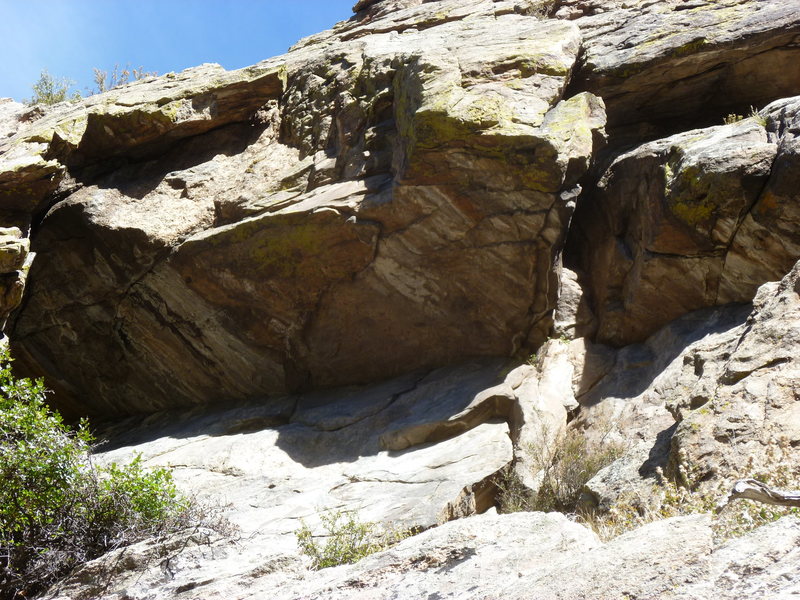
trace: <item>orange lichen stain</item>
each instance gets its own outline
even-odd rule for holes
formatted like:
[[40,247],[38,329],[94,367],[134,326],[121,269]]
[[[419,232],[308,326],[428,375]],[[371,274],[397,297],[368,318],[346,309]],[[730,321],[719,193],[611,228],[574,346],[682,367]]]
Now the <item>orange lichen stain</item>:
[[755,206],[753,211],[756,215],[763,216],[774,214],[779,210],[780,200],[771,192],[767,191],[762,196],[760,200]]

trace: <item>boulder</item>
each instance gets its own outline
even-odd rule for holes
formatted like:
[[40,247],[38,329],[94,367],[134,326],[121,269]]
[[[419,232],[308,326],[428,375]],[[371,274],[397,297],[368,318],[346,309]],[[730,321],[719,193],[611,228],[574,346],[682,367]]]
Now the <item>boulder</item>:
[[414,19],[415,6],[368,20],[362,35],[354,33],[358,18],[267,62],[229,74],[212,65],[139,83],[54,110],[11,138],[28,162],[9,183],[51,186],[34,199],[46,203],[58,181],[76,180],[38,225],[32,244],[36,253],[26,299],[9,330],[15,354],[29,373],[47,373],[59,408],[71,414],[122,415],[372,381],[477,356],[510,356],[541,344],[548,336],[558,292],[558,261],[582,175],[603,132],[603,103],[590,93],[564,96],[581,44],[575,25],[495,10],[494,2],[475,2],[469,7],[441,2],[448,18],[398,33],[396,18]]
[[800,101],[796,98],[774,103],[755,116],[727,125],[691,131],[636,147],[618,156],[604,173],[596,188],[588,192],[575,216],[567,259],[585,273],[584,288],[592,299],[598,323],[596,340],[618,346],[642,341],[671,320],[702,307],[751,300],[760,284],[780,278],[800,256],[794,213],[798,187],[793,184],[796,168],[796,116]]

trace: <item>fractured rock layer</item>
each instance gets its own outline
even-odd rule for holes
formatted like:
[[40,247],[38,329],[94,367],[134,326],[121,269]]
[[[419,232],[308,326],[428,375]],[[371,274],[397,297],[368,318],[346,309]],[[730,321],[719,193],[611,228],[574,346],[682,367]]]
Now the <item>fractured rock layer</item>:
[[[578,188],[604,124],[603,103],[589,93],[563,98],[581,44],[578,30],[573,24],[514,15],[463,15],[419,31],[372,33],[317,42],[247,70],[223,75],[208,65],[170,79],[139,83],[42,118],[10,139],[11,145],[34,145],[40,153],[16,178],[46,197],[36,176],[45,170],[50,189],[69,174],[77,180],[39,224],[34,244],[37,255],[25,304],[13,326],[14,350],[31,369],[48,372],[62,410],[108,414],[152,411],[172,406],[242,399],[315,387],[364,382],[474,356],[508,356],[541,343],[549,332],[557,294],[557,263]],[[162,156],[149,161],[158,141]],[[51,139],[44,141],[46,127],[56,127]]]
[[[796,475],[790,449],[800,444],[796,358],[800,266],[798,198],[798,12],[790,0],[358,0],[354,18],[299,42],[288,54],[233,73],[210,64],[47,110],[0,101],[0,216],[11,228],[0,241],[0,269],[10,284],[0,299],[0,319],[20,301],[29,234],[35,255],[24,301],[7,328],[22,365],[47,374],[62,409],[111,417],[144,412],[106,430],[111,443],[97,461],[126,460],[140,452],[145,465],[172,467],[180,487],[225,505],[222,512],[244,531],[242,544],[203,530],[137,545],[88,564],[52,593],[64,597],[263,597],[310,598],[529,597],[532,589],[543,598],[617,597],[733,598],[795,592],[798,521],[788,518],[732,543],[714,541],[706,515],[660,521],[604,544],[588,529],[559,515],[485,515],[499,488],[539,489],[564,431],[626,446],[625,453],[586,484],[583,501],[596,510],[658,509],[663,473],[704,494],[776,466]],[[294,534],[302,518],[320,535],[319,511],[330,509],[422,530],[456,519],[353,566],[311,573],[297,553]],[[529,359],[515,369],[509,355]],[[306,390],[369,382],[368,386]]]
[[598,324],[596,341],[618,345],[639,342],[676,317],[703,307],[751,300],[760,284],[781,278],[800,256],[800,239],[797,233],[798,172],[797,134],[800,99],[794,97],[771,104],[755,116],[731,124],[683,133],[641,145],[616,157],[595,188],[588,191],[572,225],[569,257],[582,272],[586,292],[592,297]]

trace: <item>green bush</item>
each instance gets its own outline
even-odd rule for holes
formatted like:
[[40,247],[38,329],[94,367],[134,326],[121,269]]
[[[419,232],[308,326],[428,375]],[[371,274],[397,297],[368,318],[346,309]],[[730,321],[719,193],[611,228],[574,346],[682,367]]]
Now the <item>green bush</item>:
[[28,597],[40,591],[81,563],[97,557],[110,550],[154,535],[171,532],[187,526],[190,504],[178,494],[169,472],[162,469],[145,472],[138,458],[128,465],[103,468],[92,463],[90,454],[92,438],[84,422],[74,432],[45,403],[46,391],[41,381],[14,378],[7,352],[0,352],[0,524],[0,600]]
[[375,523],[361,521],[352,513],[344,513],[340,511],[329,511],[320,515],[323,526],[327,533],[327,541],[323,546],[314,539],[311,529],[304,522],[296,534],[300,551],[312,559],[312,569],[319,569],[357,562],[368,555],[385,549],[412,535],[412,531],[395,529],[381,531]]
[[32,85],[33,96],[25,102],[30,105],[40,104],[51,105],[68,100],[76,100],[81,98],[80,92],[75,92],[70,95],[70,88],[74,85],[73,81],[66,78],[54,78],[46,69],[41,72],[39,80]]

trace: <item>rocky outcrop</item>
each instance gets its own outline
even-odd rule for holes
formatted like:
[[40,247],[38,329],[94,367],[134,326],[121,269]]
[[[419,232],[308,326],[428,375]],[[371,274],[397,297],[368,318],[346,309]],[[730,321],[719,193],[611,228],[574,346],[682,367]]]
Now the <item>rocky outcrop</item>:
[[383,26],[393,29],[398,18],[418,24],[415,30],[384,34],[374,18],[356,35],[360,20],[269,62],[228,75],[211,66],[113,91],[47,115],[6,142],[31,157],[8,185],[36,187],[38,203],[69,177],[76,179],[66,196],[47,211],[33,242],[37,254],[24,307],[13,324],[14,351],[31,371],[46,371],[65,411],[113,415],[368,381],[475,356],[508,356],[546,340],[557,296],[557,260],[578,191],[577,180],[586,170],[604,124],[603,103],[590,93],[563,96],[581,45],[575,25],[512,14],[484,14],[442,3],[456,11],[422,31],[413,8],[393,14]]
[[617,351],[615,365],[581,401],[583,405],[578,422],[590,431],[610,422],[622,439],[634,440],[627,455],[588,483],[587,501],[606,509],[635,492],[644,502],[653,492],[658,467],[669,476],[687,482],[698,493],[712,493],[722,498],[735,480],[753,476],[791,483],[797,475],[790,449],[797,445],[799,433],[795,392],[798,294],[799,264],[781,281],[762,285],[752,305],[735,305],[699,311],[678,319],[640,345],[633,345]]
[[0,228],[0,323],[4,323],[10,314],[20,303],[22,299],[27,269],[29,262],[29,240],[23,236],[21,231],[16,227]]
[[[688,353],[684,370],[676,385],[669,407],[680,421],[672,443],[672,466],[676,469],[681,461],[690,463],[695,478],[707,486],[742,477],[792,469],[791,451],[800,441],[796,387],[797,373],[796,359],[799,340],[796,326],[800,304],[800,265],[796,265],[782,281],[762,286],[753,303],[754,309],[737,336],[729,336],[728,343],[721,347],[698,346]],[[696,376],[686,376],[690,365]]]
[[19,127],[22,116],[25,112],[25,105],[14,101],[10,98],[0,98],[0,139],[7,138],[15,134]]
[[685,313],[707,306],[750,301],[759,285],[782,277],[800,256],[800,244],[796,234],[797,122],[800,99],[794,98],[773,103],[755,116],[731,124],[687,132],[639,146],[616,157],[581,207],[572,230],[571,260],[582,270],[585,289],[592,298],[598,322],[597,341],[618,345],[641,341],[662,326]]
[[[530,598],[673,598],[687,600],[796,593],[797,519],[783,519],[734,540],[720,539],[721,517],[704,515],[659,520],[608,541],[561,514],[496,515],[499,490],[546,491],[545,474],[566,433],[585,436],[587,447],[622,446],[622,456],[595,474],[583,489],[582,506],[599,519],[631,515],[629,525],[665,514],[679,496],[683,512],[705,510],[740,478],[760,477],[779,487],[800,477],[790,450],[799,444],[795,363],[800,285],[798,12],[790,0],[358,0],[351,19],[301,41],[286,54],[232,73],[209,64],[46,109],[0,101],[0,226],[0,314],[19,365],[57,389],[53,403],[71,416],[90,414],[106,418],[98,461],[125,461],[140,453],[145,466],[170,466],[180,488],[209,502],[240,534],[197,528],[167,540],[151,540],[92,561],[50,592],[52,598],[419,598]],[[420,533],[362,563],[313,573],[298,552],[294,533],[303,521],[322,536],[320,514],[332,509]]]
[[485,511],[494,503],[491,478],[513,458],[508,423],[499,415],[485,415],[459,430],[433,439],[407,434],[403,445],[386,443],[401,428],[414,432],[464,409],[502,380],[508,363],[496,360],[471,363],[428,373],[418,373],[363,388],[351,387],[284,398],[277,402],[224,409],[161,413],[144,420],[130,419],[103,431],[103,437],[116,447],[105,449],[97,458],[105,462],[127,460],[133,448],[147,465],[169,466],[180,485],[195,490],[214,505],[225,498],[225,516],[247,536],[256,536],[260,545],[294,553],[296,540],[291,534],[304,522],[319,527],[319,514],[329,510],[358,512],[359,518],[411,529],[426,529],[450,519]]
[[[138,83],[25,118],[9,107],[7,136],[0,148],[0,186],[8,221],[26,230],[35,218],[33,273],[24,306],[8,328],[20,363],[31,373],[48,373],[60,408],[74,414],[124,414],[370,381],[479,356],[528,355],[550,336],[559,290],[576,286],[560,276],[559,252],[570,227],[567,263],[579,273],[573,308],[563,295],[555,333],[619,346],[643,340],[671,320],[700,307],[750,300],[760,284],[781,277],[798,257],[793,213],[796,101],[782,100],[741,122],[652,141],[616,156],[596,186],[587,177],[572,227],[570,217],[603,132],[605,100],[614,116],[615,144],[687,125],[672,118],[691,111],[699,121],[721,118],[727,105],[706,101],[710,93],[754,70],[774,82],[724,94],[735,106],[775,99],[792,87],[792,43],[796,15],[782,2],[557,3],[548,10],[535,3],[484,0],[384,1],[357,3],[355,18],[301,42],[288,54],[230,74],[212,65]],[[645,123],[657,114],[660,126]]]
[[[697,515],[657,522],[603,544],[592,532],[558,514],[520,513],[511,515],[486,515],[453,522],[409,539],[390,550],[364,559],[356,565],[328,569],[309,579],[299,564],[286,558],[273,557],[235,583],[229,569],[236,559],[236,551],[217,542],[203,544],[201,539],[178,540],[187,548],[169,559],[172,582],[160,589],[177,598],[192,598],[199,592],[206,598],[257,598],[266,594],[279,599],[316,598],[383,598],[413,599],[436,593],[439,597],[479,599],[499,595],[520,600],[530,598],[532,589],[542,600],[568,600],[587,597],[608,600],[624,595],[643,598],[672,597],[684,600],[702,600],[711,597],[736,600],[744,595],[759,597],[788,597],[799,590],[796,572],[800,523],[791,516],[714,549],[707,517]],[[109,600],[123,593],[136,598],[157,597],[152,591],[164,581],[161,559],[145,543],[129,548],[124,556],[111,556],[89,563],[48,598],[85,598],[84,593],[93,589],[94,597]],[[214,554],[217,568],[209,580],[190,568],[193,562]],[[125,566],[139,566],[143,571],[126,571]],[[88,586],[80,585],[79,580],[96,582]],[[227,585],[223,594],[220,584]]]
[[[145,544],[89,566],[58,592],[74,598],[114,597],[125,586],[132,597],[192,597],[199,592],[206,598],[255,594],[254,581],[266,584],[270,572],[279,577],[310,576],[298,555],[295,533],[304,523],[321,533],[320,516],[327,511],[353,512],[360,521],[372,521],[398,528],[422,531],[450,520],[485,511],[494,504],[494,476],[513,459],[508,424],[501,414],[485,414],[434,438],[417,434],[489,396],[498,384],[511,388],[526,380],[526,373],[504,376],[509,363],[493,360],[407,376],[373,386],[312,393],[257,406],[249,405],[222,410],[198,409],[130,419],[102,431],[106,441],[96,459],[104,463],[130,460],[132,451],[139,454],[144,464],[170,467],[179,486],[194,493],[238,531],[232,538],[204,530],[187,533],[174,542]],[[175,554],[167,578],[159,566],[165,554]],[[406,430],[403,446],[386,442],[397,438],[398,427]]]
[[559,0],[561,17],[586,16],[577,20],[584,35],[583,63],[574,83],[575,89],[590,90],[604,99],[608,107],[610,131],[629,141],[716,123],[729,113],[746,114],[752,106],[761,107],[776,99],[797,94],[797,82],[800,75],[800,49],[795,41],[800,31],[800,17],[792,0],[681,0],[620,2],[616,1]]
[[[602,544],[592,531],[557,514],[477,515],[492,504],[493,476],[514,458],[522,471],[527,443],[540,443],[559,407],[562,428],[571,397],[582,402],[575,425],[611,441],[617,436],[629,442],[628,452],[589,483],[587,490],[600,510],[653,493],[658,466],[668,472],[680,458],[700,488],[724,489],[732,479],[775,468],[774,451],[779,437],[789,449],[796,437],[791,376],[799,266],[780,283],[763,285],[754,304],[703,309],[675,321],[644,343],[613,351],[576,341],[550,340],[533,365],[525,365],[505,374],[504,364],[477,363],[390,381],[378,386],[309,394],[266,405],[150,417],[137,426],[135,418],[105,431],[114,446],[97,457],[101,461],[122,460],[139,451],[146,464],[171,466],[181,487],[200,492],[205,499],[227,502],[223,515],[240,527],[245,544],[206,530],[183,535],[170,542],[143,543],[92,562],[51,592],[51,598],[116,598],[123,588],[130,597],[257,597],[268,589],[279,598],[418,597],[421,589],[451,597],[527,597],[532,588],[543,598],[617,598],[623,591],[641,597],[736,598],[746,589],[756,593],[788,593],[797,586],[793,576],[798,522],[791,517],[729,541],[717,539],[707,514],[657,521]],[[324,509],[354,510],[362,518],[424,529],[457,518],[354,565],[311,573],[295,549],[293,533],[303,520],[314,525]],[[585,371],[597,374],[591,383],[579,377]]]

